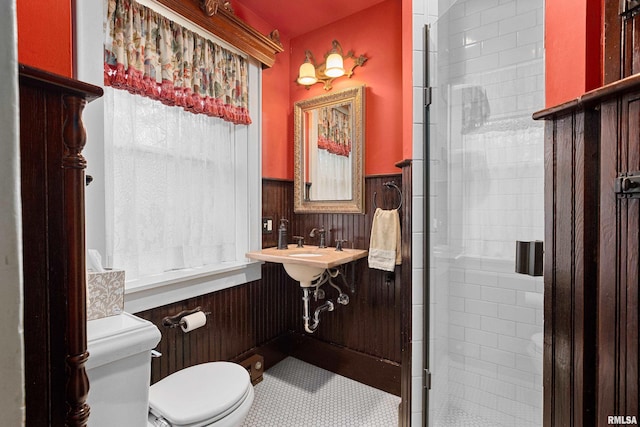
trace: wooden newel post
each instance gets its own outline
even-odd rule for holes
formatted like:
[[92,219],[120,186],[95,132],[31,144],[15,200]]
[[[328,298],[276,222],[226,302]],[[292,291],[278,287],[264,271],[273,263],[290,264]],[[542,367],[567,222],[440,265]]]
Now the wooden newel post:
[[62,164],[64,171],[65,192],[64,197],[64,214],[66,231],[67,293],[69,297],[67,308],[67,330],[68,353],[66,357],[67,380],[66,389],[67,415],[66,422],[67,426],[86,426],[90,411],[89,406],[86,402],[89,389],[89,383],[84,364],[88,358],[86,328],[77,328],[78,324],[86,324],[86,269],[85,256],[86,252],[85,235],[85,205],[84,194],[86,161],[82,154],[86,141],[86,134],[82,120],[82,113],[87,101],[81,97],[68,95],[64,97],[64,123],[63,128],[64,152]]

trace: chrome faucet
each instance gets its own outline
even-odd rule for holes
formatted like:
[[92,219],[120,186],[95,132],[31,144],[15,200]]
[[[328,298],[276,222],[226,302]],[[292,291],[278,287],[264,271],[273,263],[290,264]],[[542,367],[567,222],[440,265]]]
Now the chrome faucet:
[[322,226],[319,228],[313,228],[310,233],[309,236],[313,238],[318,233],[320,237],[319,248],[326,248],[325,238],[326,234],[326,229]]
[[348,240],[344,240],[340,239],[335,241],[336,243],[336,251],[343,251],[343,244],[346,242],[348,242]]

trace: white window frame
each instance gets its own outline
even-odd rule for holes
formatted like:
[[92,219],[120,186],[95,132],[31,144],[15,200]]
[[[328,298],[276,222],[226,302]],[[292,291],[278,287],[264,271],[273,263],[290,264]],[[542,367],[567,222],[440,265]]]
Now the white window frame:
[[[261,279],[261,263],[245,258],[245,252],[261,249],[260,223],[261,219],[261,157],[262,85],[261,66],[256,60],[249,58],[249,109],[252,121],[251,125],[237,125],[236,138],[236,164],[245,164],[247,168],[236,168],[236,186],[247,190],[236,192],[236,261],[219,265],[179,270],[126,282],[125,289],[125,311],[134,313]],[[87,174],[92,175],[94,180],[86,192],[86,220],[87,248],[96,249],[102,254],[106,253],[105,233],[104,107],[102,101],[98,99],[87,106],[83,118],[87,133],[87,144],[83,152],[88,161]],[[95,31],[103,28],[103,0],[85,0],[76,3],[75,28],[75,45],[77,76],[79,80],[103,87],[103,36],[101,31]],[[138,0],[138,2],[154,9],[183,25],[200,32],[206,32],[163,6],[149,0]],[[221,41],[222,46],[238,52]],[[219,40],[215,36],[208,34],[212,39]]]

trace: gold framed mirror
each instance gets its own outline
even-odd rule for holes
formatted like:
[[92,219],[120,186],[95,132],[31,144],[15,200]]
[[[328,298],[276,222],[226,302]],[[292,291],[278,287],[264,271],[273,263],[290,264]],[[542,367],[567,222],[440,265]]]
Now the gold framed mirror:
[[294,106],[294,212],[299,213],[364,213],[363,187],[364,183],[364,111],[365,85],[360,86],[296,102]]

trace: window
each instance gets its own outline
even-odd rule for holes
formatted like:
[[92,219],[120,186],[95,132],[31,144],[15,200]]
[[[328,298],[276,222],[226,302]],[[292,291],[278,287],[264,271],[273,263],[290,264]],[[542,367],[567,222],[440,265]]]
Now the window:
[[105,150],[106,222],[107,240],[106,255],[108,264],[125,270],[129,280],[143,278],[185,268],[204,267],[236,261],[236,237],[235,194],[241,189],[236,187],[235,174],[235,124],[201,114],[196,115],[178,108],[120,90],[107,87],[105,91]]
[[[135,312],[255,280],[260,277],[260,265],[247,260],[244,255],[248,251],[260,248],[259,224],[261,211],[260,84],[260,65],[250,61],[248,68],[250,125],[237,125],[202,114],[196,114],[121,90],[106,87],[104,98],[89,105],[85,114],[88,142],[84,152],[88,162],[88,172],[95,180],[87,190],[87,247],[97,249],[103,254],[106,266],[126,269],[125,311]],[[78,4],[77,20],[78,60],[78,77],[87,82],[103,86],[102,54],[103,36],[92,29],[104,27],[95,9],[102,10],[104,0],[90,0]]]

